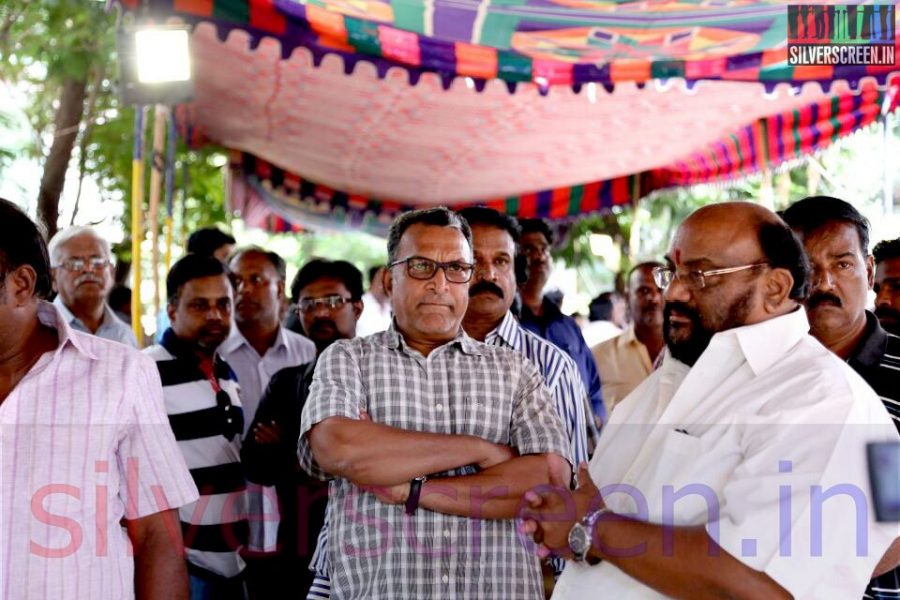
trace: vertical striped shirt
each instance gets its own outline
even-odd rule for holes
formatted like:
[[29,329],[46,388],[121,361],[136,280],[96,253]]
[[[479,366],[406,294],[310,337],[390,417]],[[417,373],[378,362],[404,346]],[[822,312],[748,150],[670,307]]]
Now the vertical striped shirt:
[[[356,419],[364,408],[375,422],[407,430],[472,435],[514,447],[520,454],[555,453],[570,459],[567,439],[539,371],[514,351],[477,342],[461,332],[456,339],[424,356],[407,346],[393,326],[385,332],[332,344],[320,357],[302,419],[298,453],[301,466],[314,477],[329,477],[314,461],[306,434],[314,424],[335,415]],[[423,510],[408,518],[401,506],[386,505],[344,478],[332,480],[328,514],[330,526],[328,552],[334,598],[419,598],[430,597],[532,599],[543,597],[539,561],[521,543],[514,520],[481,520]],[[473,467],[459,467],[446,475],[464,475],[474,472]]]
[[[866,311],[866,333],[858,348],[848,360],[848,364],[871,386],[881,400],[900,433],[900,337],[887,333],[881,326],[874,314]],[[863,598],[879,600],[900,600],[900,567],[871,580]]]
[[144,351],[156,361],[162,383],[166,409],[171,427],[187,465],[200,493],[199,501],[183,507],[179,510],[189,569],[193,566],[224,577],[232,577],[240,574],[245,565],[238,552],[246,542],[248,530],[245,475],[240,460],[240,446],[243,417],[237,382],[232,369],[218,355],[214,358],[213,373],[219,390],[214,389],[211,381],[204,373],[191,349],[169,329],[163,335],[161,344],[150,347]]
[[165,415],[160,380],[152,361],[136,350],[94,336],[73,331],[59,310],[48,302],[38,304],[38,317],[45,326],[58,331],[58,349],[43,355],[0,405],[0,597],[5,599],[34,600],[69,597],[96,600],[118,600],[134,598],[134,562],[127,534],[120,519],[136,519],[193,502],[198,497]]

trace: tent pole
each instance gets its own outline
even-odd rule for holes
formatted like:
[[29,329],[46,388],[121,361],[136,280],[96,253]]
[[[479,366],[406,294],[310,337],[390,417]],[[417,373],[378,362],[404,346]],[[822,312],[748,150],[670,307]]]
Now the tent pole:
[[151,237],[151,270],[153,286],[153,315],[159,315],[160,306],[159,259],[159,226],[158,217],[163,178],[164,162],[164,150],[166,127],[168,112],[165,106],[157,104],[155,108],[153,134],[153,148],[151,165],[150,192],[148,218]]
[[134,140],[133,151],[132,178],[131,221],[132,259],[132,300],[131,307],[132,327],[140,348],[143,344],[143,330],[141,322],[141,251],[142,229],[143,189],[144,169],[143,156],[145,107],[139,104],[135,109]]
[[176,144],[176,137],[175,116],[174,111],[170,111],[170,117],[168,121],[167,148],[165,171],[165,200],[166,204],[165,233],[165,271],[167,274],[171,266],[174,218],[174,171]]

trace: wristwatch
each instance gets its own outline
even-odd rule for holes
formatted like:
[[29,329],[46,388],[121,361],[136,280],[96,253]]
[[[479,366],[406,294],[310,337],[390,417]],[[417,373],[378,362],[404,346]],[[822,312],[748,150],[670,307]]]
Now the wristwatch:
[[603,507],[589,513],[573,525],[568,535],[568,544],[570,549],[574,555],[574,560],[578,562],[583,562],[587,556],[592,546],[594,530],[597,522],[602,515],[613,512],[609,508]]

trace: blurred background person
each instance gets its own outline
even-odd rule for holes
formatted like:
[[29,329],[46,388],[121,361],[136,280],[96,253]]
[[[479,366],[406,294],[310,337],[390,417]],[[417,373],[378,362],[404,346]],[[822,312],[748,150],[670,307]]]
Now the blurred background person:
[[385,290],[383,279],[386,269],[383,265],[374,267],[369,270],[369,290],[362,296],[363,312],[359,319],[357,327],[357,333],[361,337],[386,330],[391,324],[392,315],[390,299]]
[[900,335],[900,237],[895,239],[883,241],[876,245],[873,251],[875,266],[875,276],[873,288],[876,294],[875,313],[885,330],[896,335]]
[[[618,293],[614,291],[602,293],[592,300],[589,306],[588,323],[582,327],[582,333],[588,346],[592,347],[621,333],[627,325],[627,308],[624,298]],[[603,376],[601,372],[601,381]]]

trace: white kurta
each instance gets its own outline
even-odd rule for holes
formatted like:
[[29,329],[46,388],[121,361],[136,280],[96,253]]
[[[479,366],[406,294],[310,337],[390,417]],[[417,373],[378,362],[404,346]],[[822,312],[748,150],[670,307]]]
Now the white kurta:
[[[764,571],[798,599],[860,598],[874,568],[891,541],[900,535],[899,525],[874,523],[865,459],[867,442],[899,439],[879,398],[853,370],[811,337],[805,311],[798,310],[786,316],[716,334],[693,369],[666,355],[663,365],[618,405],[605,429],[590,465],[591,476],[612,510],[654,523],[702,526],[722,548],[753,569]],[[591,567],[569,563],[555,588],[553,600],[585,599],[601,597],[622,600],[663,597],[606,561]]]

